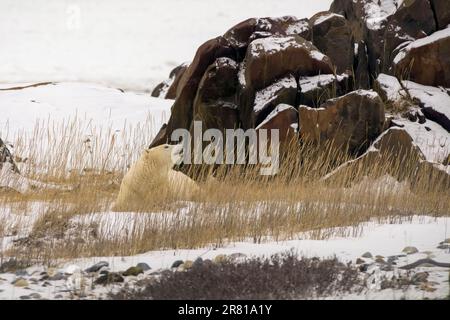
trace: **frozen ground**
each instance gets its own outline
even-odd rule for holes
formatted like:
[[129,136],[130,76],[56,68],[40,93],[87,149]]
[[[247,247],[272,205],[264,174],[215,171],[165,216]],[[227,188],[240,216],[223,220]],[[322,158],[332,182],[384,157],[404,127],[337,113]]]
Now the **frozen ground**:
[[318,12],[329,8],[332,0],[317,0],[313,1],[301,0],[235,0],[231,1],[215,0],[132,0],[128,1],[114,0],[91,1],[87,0],[44,0],[30,1],[0,0],[0,38],[2,42],[0,53],[0,83],[52,81],[70,81],[93,82],[126,89],[139,90],[149,90],[157,83],[166,78],[173,67],[181,63],[192,59],[197,47],[207,40],[222,34],[236,23],[251,17],[294,15],[300,18],[309,17]]
[[[177,250],[155,251],[131,257],[102,257],[62,262],[59,267],[46,272],[66,274],[66,279],[48,281],[44,287],[42,281],[37,280],[45,269],[38,266],[34,266],[19,274],[8,273],[0,275],[0,299],[16,299],[22,297],[29,297],[33,298],[32,294],[38,293],[40,298],[80,298],[75,294],[82,288],[84,297],[89,299],[103,297],[109,292],[118,288],[118,285],[102,286],[92,286],[93,279],[80,271],[100,261],[109,262],[109,272],[122,271],[139,263],[147,263],[152,269],[145,274],[135,277],[127,277],[125,282],[134,285],[139,279],[155,276],[163,269],[170,268],[173,262],[180,260],[213,259],[219,255],[229,255],[239,253],[241,257],[267,256],[292,250],[304,256],[326,258],[336,256],[342,261],[355,263],[356,259],[368,251],[374,256],[383,256],[385,260],[390,256],[401,255],[393,271],[385,271],[382,264],[374,263],[373,259],[364,259],[369,266],[367,273],[368,288],[361,293],[328,298],[339,299],[405,299],[444,298],[449,294],[448,268],[422,266],[415,269],[413,273],[429,272],[428,289],[424,290],[414,285],[405,290],[384,289],[380,288],[382,278],[406,272],[397,268],[427,257],[445,263],[450,263],[450,249],[438,249],[437,245],[449,236],[450,218],[413,217],[412,221],[401,224],[389,224],[367,223],[361,236],[323,240],[308,240],[308,234],[299,234],[298,239],[284,242],[274,242],[270,241],[260,244],[249,242],[232,243],[220,248],[208,247],[195,250]],[[408,246],[415,246],[420,252],[408,255],[402,255],[402,250]],[[20,278],[27,280],[29,286],[23,287],[15,286],[11,283]]]

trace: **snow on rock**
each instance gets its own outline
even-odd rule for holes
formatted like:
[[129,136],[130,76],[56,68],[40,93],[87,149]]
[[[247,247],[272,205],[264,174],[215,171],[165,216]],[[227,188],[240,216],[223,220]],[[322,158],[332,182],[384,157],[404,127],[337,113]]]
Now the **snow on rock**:
[[424,114],[429,118],[437,122],[450,132],[450,89],[422,85],[411,81],[402,81],[403,86],[407,89],[411,97],[417,99],[419,102]]
[[334,13],[328,13],[330,14],[325,14],[321,16],[315,21],[314,20],[314,25],[318,25],[328,20],[329,19],[334,17],[345,18],[344,16]]
[[[406,130],[413,140],[413,143],[418,147],[425,157],[426,160],[432,162],[442,164],[450,153],[450,134],[438,124],[432,121],[428,120],[423,124],[412,122],[406,119],[395,119],[394,122],[399,125],[405,130]],[[450,169],[449,165],[447,169]]]
[[429,45],[437,41],[450,37],[450,27],[447,28],[434,33],[429,36],[416,40],[412,42],[401,50],[396,56],[393,61],[394,64],[398,64],[406,57],[407,53],[413,49],[416,49],[425,46]]
[[277,93],[284,88],[297,88],[297,84],[295,78],[291,75],[278,81],[266,88],[257,92],[255,97],[254,108],[253,108],[255,112],[261,111],[266,105],[277,98]]
[[375,87],[384,100],[392,103],[398,101],[407,95],[403,89],[397,78],[384,74],[380,74],[377,78]]
[[256,129],[257,130],[264,127],[269,122],[280,113],[284,111],[289,109],[293,109],[295,110],[291,105],[285,104],[279,104],[267,117],[262,123],[260,123]]
[[327,86],[332,83],[336,81],[339,82],[344,80],[348,78],[348,75],[345,74],[336,76],[332,74],[321,74],[323,75],[319,75],[308,77],[300,77],[299,82],[300,87],[302,92],[308,92],[317,89],[317,88]]
[[394,14],[398,9],[403,4],[404,0],[381,0],[377,1],[367,1],[364,5],[366,16],[362,18],[364,19],[368,28],[374,30],[379,30],[388,17]]

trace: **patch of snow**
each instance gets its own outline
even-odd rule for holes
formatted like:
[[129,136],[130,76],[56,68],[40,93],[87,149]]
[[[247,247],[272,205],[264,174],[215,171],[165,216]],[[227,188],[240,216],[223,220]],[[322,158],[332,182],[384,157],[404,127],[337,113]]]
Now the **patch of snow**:
[[336,81],[339,82],[349,77],[345,74],[334,76],[336,75],[330,74],[320,74],[322,75],[318,75],[309,77],[300,77],[299,82],[300,87],[302,92],[307,92],[312,91],[320,87],[323,87],[328,85]]
[[[395,123],[402,125],[403,127],[413,139],[414,144],[419,148],[424,155],[426,160],[432,162],[441,164],[450,154],[450,135],[446,130],[436,123],[428,119],[423,125],[416,122],[412,122],[406,119],[395,119]],[[450,166],[446,167],[450,170]]]
[[408,52],[414,49],[429,45],[435,42],[446,38],[450,38],[450,27],[447,28],[442,30],[440,30],[428,36],[411,42],[399,52],[396,56],[393,61],[394,64],[397,64],[405,58]]
[[393,102],[397,101],[404,97],[406,94],[403,89],[397,78],[395,77],[384,74],[380,74],[377,78],[377,82],[378,82],[382,90],[386,93],[388,101]]
[[345,17],[341,15],[334,13],[329,13],[321,16],[317,19],[314,21],[314,25],[318,25],[334,17],[344,18],[345,20]]
[[275,94],[284,88],[297,88],[297,84],[295,78],[291,75],[281,79],[277,81],[273,84],[268,87],[261,90],[256,93],[253,110],[257,112],[262,110],[266,105],[277,98]]
[[267,117],[256,129],[257,130],[261,128],[266,124],[280,113],[286,110],[291,109],[295,109],[293,106],[285,104],[279,104]]
[[363,18],[365,21],[368,28],[372,30],[377,30],[381,29],[387,18],[395,13],[400,7],[403,4],[404,0],[379,0],[377,1],[369,1],[365,2],[364,6],[364,10],[366,15]]

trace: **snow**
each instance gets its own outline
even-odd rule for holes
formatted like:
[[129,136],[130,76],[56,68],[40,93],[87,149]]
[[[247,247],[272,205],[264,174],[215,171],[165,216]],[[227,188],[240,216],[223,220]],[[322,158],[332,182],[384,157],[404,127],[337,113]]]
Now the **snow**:
[[365,17],[362,17],[365,21],[368,28],[372,30],[377,30],[381,29],[387,18],[395,13],[402,4],[403,4],[404,0],[380,0],[378,1],[367,1],[364,5]]
[[408,91],[412,98],[416,98],[423,103],[423,107],[427,107],[431,108],[440,113],[445,115],[450,120],[450,89],[440,88],[418,84],[411,81],[402,81],[403,85]]
[[405,96],[406,93],[404,91],[397,78],[384,74],[379,74],[379,75],[376,80],[380,86],[381,89],[386,93],[387,99],[390,102],[395,102],[401,99]]
[[[139,150],[147,147],[162,125],[170,117],[170,109],[173,101],[153,98],[147,94],[127,92],[94,84],[76,83],[51,83],[51,84],[17,90],[0,90],[0,136],[6,143],[14,146],[13,154],[22,158],[29,158],[33,163],[33,171],[44,170],[51,159],[56,159],[58,152],[66,151],[54,148],[68,139],[73,140],[71,152],[85,155],[83,159],[69,158],[67,169],[76,169],[100,167],[103,161],[107,161],[107,169],[123,169],[139,156]],[[110,158],[104,158],[105,154],[96,154],[109,146],[113,140]],[[97,156],[93,163],[89,158],[93,151]],[[23,164],[19,163],[19,169],[23,171]],[[31,171],[30,162],[26,169]]]
[[[292,240],[278,242],[268,239],[259,244],[249,240],[227,244],[221,247],[208,246],[192,250],[169,250],[153,251],[133,256],[119,257],[99,257],[78,259],[60,262],[56,269],[73,275],[66,281],[51,281],[50,287],[45,288],[38,284],[30,284],[28,289],[14,287],[11,283],[18,277],[13,274],[2,274],[3,282],[0,281],[0,299],[16,299],[23,295],[28,295],[33,292],[37,292],[44,298],[54,299],[58,294],[65,298],[70,298],[73,289],[80,287],[83,281],[80,271],[85,269],[100,261],[105,261],[109,263],[111,271],[116,272],[123,271],[138,263],[146,263],[152,268],[151,272],[169,268],[177,260],[189,260],[193,261],[199,257],[212,260],[219,255],[243,254],[249,257],[267,257],[273,254],[285,253],[291,251],[307,257],[327,258],[336,256],[340,260],[345,262],[354,261],[368,250],[373,256],[380,255],[386,257],[401,254],[404,247],[411,246],[419,248],[419,253],[400,257],[397,262],[399,267],[424,258],[430,257],[436,261],[450,263],[450,251],[435,249],[439,243],[449,237],[450,218],[435,218],[420,216],[416,216],[407,221],[400,222],[381,223],[373,221],[366,223],[360,234],[356,236],[342,237],[333,236],[325,240],[313,240],[308,232],[299,234]],[[429,280],[435,282],[436,292],[425,292],[413,286],[406,291],[388,289],[380,290],[380,275],[388,275],[393,272],[383,272],[375,266],[371,266],[369,279],[374,281],[373,285],[369,280],[369,288],[359,294],[328,297],[328,299],[406,299],[443,298],[447,296],[449,291],[448,276],[448,269],[435,267],[420,267],[417,271],[427,271],[430,275]],[[85,298],[91,299],[103,296],[115,286],[104,287],[98,286],[94,289],[86,286],[87,293],[93,294]],[[39,274],[43,269],[37,265],[27,269],[28,274]],[[348,233],[353,234],[350,227]]]
[[[395,123],[402,125],[402,129],[406,130],[413,140],[413,142],[421,151],[424,155],[426,160],[435,163],[443,163],[450,153],[450,135],[446,130],[436,123],[428,119],[423,125],[416,122],[412,122],[406,119],[394,119]],[[450,170],[450,166],[447,166],[447,170]]]
[[283,78],[266,88],[257,92],[255,98],[254,106],[253,108],[255,112],[261,111],[266,105],[277,98],[276,93],[285,88],[297,88],[297,84],[295,79],[291,74],[290,76]]
[[325,14],[321,16],[317,19],[314,21],[314,25],[318,25],[334,17],[343,18],[345,19],[345,17],[341,15],[333,13],[328,13],[330,14]]
[[299,82],[300,87],[302,92],[307,92],[312,91],[320,87],[324,87],[336,81],[339,82],[349,77],[345,74],[336,76],[332,74],[321,74],[323,75],[319,75],[308,77],[300,77]]
[[256,129],[257,130],[261,128],[266,124],[272,119],[280,113],[286,110],[291,109],[295,110],[296,109],[292,106],[287,104],[279,104],[266,118]]
[[425,46],[429,45],[433,43],[441,40],[450,37],[450,27],[447,28],[434,33],[429,36],[419,39],[410,43],[397,54],[393,61],[394,64],[399,64],[406,56],[409,51]]
[[234,25],[251,17],[261,17],[295,15],[307,17],[329,8],[332,0],[286,0],[282,1],[272,0],[225,1],[219,0],[192,0],[188,1],[172,0],[138,0],[122,1],[118,0],[102,1],[74,0],[70,1],[50,0],[21,1],[11,0],[3,0],[1,4],[0,17],[0,38],[2,42],[0,53],[0,83],[11,83],[53,81],[64,81],[91,82],[136,91],[149,90],[168,77],[170,70],[182,62],[191,60],[199,46],[206,41],[224,33]]

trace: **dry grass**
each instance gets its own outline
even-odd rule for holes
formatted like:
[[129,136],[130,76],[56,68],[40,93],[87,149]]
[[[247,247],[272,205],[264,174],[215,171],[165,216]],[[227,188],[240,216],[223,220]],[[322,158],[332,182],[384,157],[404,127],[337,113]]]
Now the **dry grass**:
[[[31,140],[20,139],[16,144],[16,155],[23,155],[27,146],[32,146],[27,153],[29,160],[21,171],[36,179],[74,186],[73,190],[42,190],[21,194],[6,190],[0,191],[0,237],[14,237],[15,244],[0,249],[1,254],[22,260],[52,264],[61,258],[73,258],[84,256],[131,255],[151,250],[167,248],[195,248],[207,245],[221,245],[227,242],[251,239],[256,242],[296,238],[299,232],[308,232],[311,237],[320,239],[335,235],[347,236],[360,234],[364,222],[373,219],[381,221],[406,221],[414,215],[446,216],[450,214],[449,189],[442,189],[441,177],[415,171],[416,159],[390,158],[334,177],[325,182],[321,178],[351,157],[329,146],[295,145],[285,147],[292,151],[284,153],[278,177],[260,177],[258,167],[234,167],[202,168],[201,173],[214,174],[215,178],[200,182],[201,192],[190,199],[175,199],[154,191],[154,205],[133,213],[114,213],[110,211],[124,173],[150,139],[139,135],[140,130],[151,132],[149,122],[144,127],[124,129],[119,140],[115,132],[98,130],[91,136],[92,147],[87,148],[81,138],[83,134],[78,124],[69,125],[56,126],[65,134],[54,133],[47,127],[39,123]],[[414,182],[413,193],[408,184],[387,183],[382,176],[387,172],[401,176],[407,181]],[[55,146],[54,152],[41,153],[48,145]],[[349,189],[350,181],[360,181]]]

